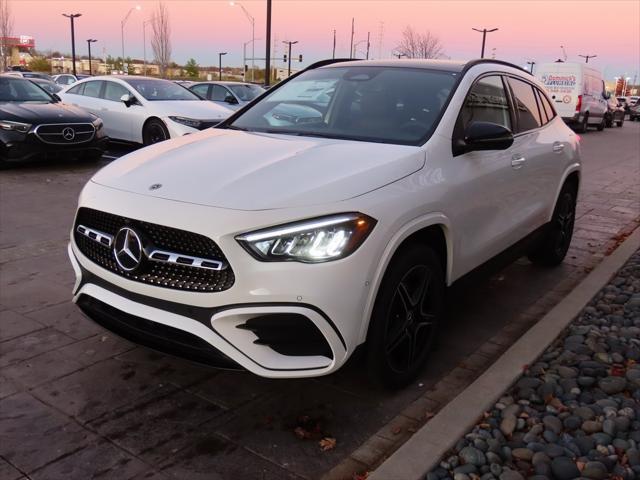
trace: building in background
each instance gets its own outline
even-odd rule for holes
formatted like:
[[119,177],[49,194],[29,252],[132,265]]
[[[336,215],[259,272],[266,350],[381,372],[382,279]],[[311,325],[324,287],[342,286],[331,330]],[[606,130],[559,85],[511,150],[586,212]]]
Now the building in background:
[[33,36],[23,35],[18,36],[6,37],[0,37],[0,47],[2,50],[0,54],[6,56],[8,60],[7,64],[11,66],[26,66],[32,58],[31,52],[35,49],[35,40]]

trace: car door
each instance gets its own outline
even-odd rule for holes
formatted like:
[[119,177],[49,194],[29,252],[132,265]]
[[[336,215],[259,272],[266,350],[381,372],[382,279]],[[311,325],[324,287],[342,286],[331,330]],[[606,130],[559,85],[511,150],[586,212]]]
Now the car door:
[[67,103],[80,107],[98,116],[100,111],[102,99],[100,98],[103,85],[103,81],[99,80],[93,80],[91,81],[84,82],[71,88],[67,93]]
[[455,224],[464,225],[464,232],[457,236],[455,247],[458,253],[458,263],[462,265],[480,265],[505,249],[518,239],[513,227],[514,202],[518,202],[519,190],[513,183],[514,172],[512,162],[517,153],[515,149],[457,152],[455,146],[464,140],[466,129],[474,122],[488,122],[500,125],[512,131],[516,128],[511,105],[510,95],[501,75],[491,73],[477,79],[467,93],[466,97],[457,119],[453,134],[454,156],[452,168],[455,172],[456,190],[464,197],[450,203]]
[[135,141],[132,130],[132,115],[130,109],[135,107],[133,106],[128,107],[120,100],[123,95],[132,93],[126,87],[114,81],[106,80],[103,92],[103,103],[101,107],[99,115],[102,119],[104,123],[105,133],[111,138],[129,141]]
[[[553,124],[554,113],[548,100],[533,84],[520,77],[509,76],[508,80],[516,113],[516,128],[511,158],[512,172],[510,183],[513,187],[512,204],[513,223],[516,237],[522,238],[544,224],[548,219],[548,214],[555,202],[555,195],[565,162],[562,157],[567,154],[568,146]],[[551,120],[547,113],[551,109]]]

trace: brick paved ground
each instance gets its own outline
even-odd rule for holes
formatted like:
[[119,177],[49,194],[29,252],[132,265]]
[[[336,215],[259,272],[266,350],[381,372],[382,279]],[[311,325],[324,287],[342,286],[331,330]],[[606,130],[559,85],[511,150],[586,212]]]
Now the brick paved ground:
[[[67,479],[105,478],[122,479],[209,478],[257,479],[348,477],[355,471],[367,470],[400,444],[424,421],[426,412],[434,411],[467,385],[507,347],[575,285],[637,222],[640,212],[640,124],[627,122],[622,129],[586,133],[583,140],[584,174],[574,244],[564,265],[554,270],[537,269],[523,259],[490,278],[458,288],[452,293],[465,300],[452,305],[451,321],[444,327],[438,347],[419,382],[397,394],[370,389],[356,360],[333,376],[311,380],[271,381],[245,373],[210,370],[145,350],[115,337],[88,322],[69,301],[73,277],[64,251],[76,198],[83,183],[99,165],[35,166],[0,172],[0,478]],[[292,432],[305,415],[319,422],[321,433],[337,438],[336,449],[322,453],[315,440],[299,440]]]

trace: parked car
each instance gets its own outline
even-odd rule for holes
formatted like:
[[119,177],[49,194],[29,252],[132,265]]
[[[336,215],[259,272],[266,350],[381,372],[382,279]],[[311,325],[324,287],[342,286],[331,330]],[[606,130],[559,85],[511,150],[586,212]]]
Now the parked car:
[[613,127],[614,122],[618,127],[623,127],[625,116],[625,110],[623,106],[615,96],[609,96],[607,103],[607,112],[605,117],[605,121],[606,127]]
[[203,98],[227,107],[236,110],[247,104],[266,91],[263,87],[251,83],[233,82],[212,82],[202,82],[191,85],[188,88]]
[[634,105],[630,107],[629,113],[629,117],[631,121],[638,120],[640,120],[640,101],[637,101]]
[[[561,264],[571,241],[580,176],[579,138],[561,120],[540,82],[520,68],[501,61],[383,60],[379,61],[320,62],[289,78],[217,127],[127,155],[98,172],[83,188],[72,231],[69,254],[77,278],[73,291],[75,303],[96,322],[130,340],[207,363],[235,363],[265,378],[310,377],[333,373],[345,363],[359,345],[366,344],[366,371],[389,387],[409,384],[422,370],[443,317],[445,288],[503,252],[525,252],[535,264],[550,266]],[[326,103],[306,94],[319,89],[333,92]]]
[[625,111],[625,113],[629,113],[630,104],[628,102],[628,98],[623,96],[619,96],[617,97],[616,97],[619,103],[621,104]]
[[12,76],[24,78],[31,79],[37,78],[51,81],[52,77],[49,75],[44,73],[25,71],[8,71],[3,73],[3,75],[7,75]]
[[75,75],[71,74],[59,74],[52,77],[54,82],[62,86],[65,86],[70,85],[78,81],[78,79]]
[[42,88],[37,86],[29,80],[12,76],[1,75],[0,80],[0,163],[31,159],[35,157],[45,158],[78,157],[92,159],[99,158],[103,153],[107,139],[102,128],[102,121],[95,116],[78,108],[62,104]]
[[558,112],[565,122],[581,133],[585,132],[589,126],[596,127],[600,131],[605,129],[608,97],[601,72],[583,63],[555,62],[541,64],[536,70],[536,77],[542,82],[550,96]]
[[28,80],[42,88],[50,94],[57,94],[62,88],[61,86],[51,81],[39,78],[32,78]]
[[215,125],[228,117],[232,110],[204,101],[187,89],[178,85],[171,81],[138,76],[123,76],[109,75],[89,78],[77,82],[58,93],[64,102],[81,107],[101,117],[108,136],[113,139],[147,145],[195,132]]

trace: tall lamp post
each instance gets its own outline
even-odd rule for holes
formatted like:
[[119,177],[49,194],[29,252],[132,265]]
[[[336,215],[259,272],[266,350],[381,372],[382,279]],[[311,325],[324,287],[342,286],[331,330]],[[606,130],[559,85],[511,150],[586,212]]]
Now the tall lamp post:
[[[251,73],[251,81],[254,82],[255,54],[255,19],[246,9],[240,2],[232,1],[228,3],[232,6],[240,6],[243,12],[251,24],[252,32],[252,41],[251,39],[252,47],[252,59],[251,64],[252,68]],[[244,71],[244,64],[243,69]]]
[[73,75],[76,76],[76,67],[75,44],[75,38],[74,19],[81,16],[83,14],[77,13],[73,14],[61,14],[65,17],[70,19],[71,27],[71,31],[72,53],[72,57]]
[[585,58],[585,63],[588,63],[589,59],[597,57],[597,55],[577,55],[580,57]]
[[87,39],[88,50],[89,62],[89,75],[92,75],[92,66],[91,47],[91,43],[97,42],[97,40],[95,39]]
[[143,75],[146,76],[146,25],[152,22],[152,19],[149,19],[142,22],[143,24]]
[[266,38],[265,51],[266,55],[265,66],[265,86],[269,87],[271,79],[271,27],[272,5],[272,0],[267,0],[266,25]]
[[227,52],[220,52],[218,53],[219,59],[219,79],[221,82],[222,78],[222,65],[221,61],[222,57],[223,56],[227,54]]
[[291,55],[292,45],[296,44],[299,42],[297,41],[283,41],[283,43],[288,45],[288,78],[291,74]]
[[498,28],[494,28],[489,30],[485,28],[484,29],[480,29],[472,28],[472,30],[482,33],[483,35],[482,41],[481,58],[484,58],[485,47],[486,41],[486,34],[489,33],[494,32],[498,30]]
[[124,69],[125,56],[124,41],[124,28],[129,17],[131,13],[135,10],[139,11],[141,10],[141,6],[139,5],[134,6],[136,7],[131,7],[121,22],[121,37],[122,53],[122,57],[123,71]]

